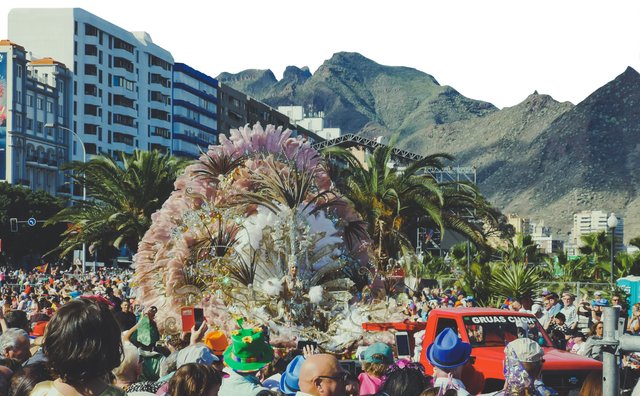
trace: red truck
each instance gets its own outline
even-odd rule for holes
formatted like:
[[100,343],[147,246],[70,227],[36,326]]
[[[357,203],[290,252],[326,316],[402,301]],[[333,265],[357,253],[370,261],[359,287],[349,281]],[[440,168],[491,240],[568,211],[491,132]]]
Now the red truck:
[[504,383],[503,366],[505,345],[516,338],[529,337],[540,343],[545,353],[542,378],[545,384],[555,389],[561,394],[566,394],[572,390],[580,388],[587,375],[592,371],[602,371],[602,363],[598,361],[554,348],[549,337],[535,317],[531,314],[490,308],[448,308],[431,310],[426,322],[372,323],[363,323],[363,329],[372,331],[389,330],[406,331],[411,334],[423,330],[422,349],[419,362],[426,368],[426,373],[432,373],[433,369],[426,357],[425,351],[439,333],[446,328],[451,328],[458,333],[462,341],[472,344],[472,356],[465,368],[463,376],[467,390],[471,393],[489,392],[502,389]]

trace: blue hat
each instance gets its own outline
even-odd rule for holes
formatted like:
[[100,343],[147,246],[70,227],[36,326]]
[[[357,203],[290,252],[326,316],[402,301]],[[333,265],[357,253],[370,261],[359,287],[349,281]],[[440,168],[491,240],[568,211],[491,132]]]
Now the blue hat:
[[363,359],[365,362],[372,363],[381,363],[391,365],[394,361],[393,355],[393,351],[390,346],[384,343],[380,342],[376,342],[368,347],[364,352]]
[[289,395],[293,395],[300,391],[299,384],[299,378],[301,367],[305,359],[302,355],[298,355],[288,364],[285,370],[282,374],[280,380],[280,384],[279,388],[284,394]]
[[462,342],[455,332],[451,328],[447,328],[439,334],[431,345],[426,349],[426,355],[430,363],[434,366],[443,369],[451,369],[464,364],[468,361],[472,349],[469,343]]

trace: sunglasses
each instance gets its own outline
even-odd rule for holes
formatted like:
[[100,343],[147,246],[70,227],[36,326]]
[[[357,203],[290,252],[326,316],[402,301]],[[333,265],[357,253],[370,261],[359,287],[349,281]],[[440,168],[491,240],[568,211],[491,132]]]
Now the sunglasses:
[[319,376],[316,378],[323,378],[330,379],[336,382],[345,382],[350,378],[350,374],[348,372],[344,371],[332,376]]

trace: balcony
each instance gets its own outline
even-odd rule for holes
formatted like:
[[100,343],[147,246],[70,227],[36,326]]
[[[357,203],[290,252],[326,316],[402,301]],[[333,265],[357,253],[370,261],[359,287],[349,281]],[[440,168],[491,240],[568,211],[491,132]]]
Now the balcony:
[[31,184],[30,180],[26,179],[17,179],[15,182],[15,184],[29,187]]

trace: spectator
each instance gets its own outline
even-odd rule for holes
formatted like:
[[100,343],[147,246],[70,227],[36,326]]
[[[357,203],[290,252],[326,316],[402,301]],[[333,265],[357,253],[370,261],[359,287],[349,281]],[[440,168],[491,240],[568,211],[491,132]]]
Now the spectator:
[[230,368],[225,371],[229,376],[224,379],[219,394],[222,396],[256,395],[262,390],[266,389],[260,383],[256,376],[258,371],[273,360],[273,350],[270,345],[266,342],[265,335],[261,327],[250,329],[242,328],[231,333],[231,343],[223,354],[225,364]]
[[23,368],[23,369],[17,372],[12,376],[9,390],[9,394],[13,396],[29,396],[34,388],[39,382],[48,381],[52,379],[44,362],[40,362]]
[[573,337],[573,344],[571,348],[570,352],[581,355],[583,355],[582,351],[583,351],[586,344],[585,339],[585,335],[581,332],[577,332]]
[[419,396],[426,389],[431,387],[431,378],[425,374],[421,364],[410,363],[401,367],[397,365],[393,365],[386,374],[386,378],[380,390],[380,395],[397,396]]
[[587,334],[592,324],[592,319],[591,306],[585,295],[581,300],[577,308],[578,322],[576,328],[583,333]]
[[43,345],[43,350],[48,360],[49,367],[59,378],[54,381],[45,381],[38,384],[32,392],[31,396],[60,395],[124,395],[124,392],[107,382],[107,374],[120,365],[123,350],[119,328],[108,306],[88,298],[80,298],[61,307],[48,325]]
[[25,330],[27,332],[31,331],[29,319],[27,317],[26,312],[19,310],[10,310],[5,316],[5,321],[7,328],[17,328]]
[[627,328],[627,332],[633,335],[640,335],[640,303],[637,303],[632,306],[632,312],[631,316],[628,321]]
[[301,367],[305,360],[305,359],[302,355],[298,355],[288,364],[285,370],[281,375],[279,385],[279,389],[283,394],[288,395],[295,395],[300,389],[299,384],[299,380]]
[[126,331],[132,328],[136,323],[136,316],[132,311],[130,302],[127,300],[125,300],[120,304],[121,310],[114,313],[114,315],[120,327],[121,331]]
[[8,328],[0,337],[0,353],[3,357],[16,360],[20,363],[23,363],[31,356],[29,335],[25,330],[17,328]]
[[565,322],[568,327],[572,330],[576,328],[578,321],[577,308],[574,304],[575,296],[568,292],[562,293],[562,300],[563,306],[560,311],[565,317]]
[[377,393],[382,383],[382,377],[384,373],[391,364],[393,364],[393,351],[388,345],[380,342],[377,342],[368,347],[364,353],[362,367],[363,371],[358,377],[360,388],[360,395],[372,395]]
[[509,343],[505,348],[505,355],[504,370],[505,384],[503,390],[494,393],[491,395],[540,396],[557,395],[556,391],[545,386],[543,382],[539,379],[542,369],[544,361],[544,352],[539,344],[527,338],[519,338]]
[[[218,396],[222,381],[222,377],[212,366],[204,364],[194,363],[190,363],[181,366],[170,380],[168,396]],[[239,393],[235,396],[240,396],[244,394]]]
[[595,343],[594,341],[601,340],[603,336],[603,322],[596,322],[592,327],[590,335],[586,341],[584,348],[580,354],[597,360],[602,361],[602,346]]
[[123,359],[119,366],[115,368],[112,372],[115,377],[115,386],[127,392],[130,385],[136,382],[137,379],[141,372],[141,367],[138,350],[135,346],[129,343],[123,344]]
[[331,355],[325,354],[310,355],[302,365],[300,372],[299,385],[301,390],[296,395],[301,396],[345,396],[346,392],[346,382],[349,374],[342,369],[337,359]]
[[548,294],[544,297],[543,305],[544,303],[543,315],[541,323],[546,330],[551,322],[553,317],[562,310],[562,304],[559,303],[557,294],[552,292]]
[[471,345],[462,341],[451,328],[447,328],[437,335],[437,336],[432,344],[427,349],[426,354],[427,358],[434,368],[433,374],[435,387],[439,387],[444,391],[451,389],[457,390],[459,395],[468,395],[464,384],[461,380],[462,369],[469,359],[471,352]]
[[603,387],[602,374],[596,371],[592,371],[586,378],[580,390],[579,396],[601,396],[603,393]]

